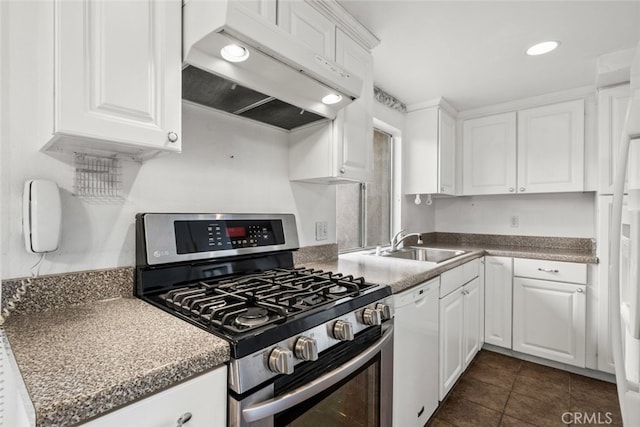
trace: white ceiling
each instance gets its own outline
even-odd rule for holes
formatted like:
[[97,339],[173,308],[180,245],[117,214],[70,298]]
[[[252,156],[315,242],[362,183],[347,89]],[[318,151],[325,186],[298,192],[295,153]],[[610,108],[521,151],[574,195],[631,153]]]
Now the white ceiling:
[[[459,111],[595,84],[597,58],[604,54],[634,47],[640,38],[640,1],[462,1],[340,0],[341,5],[382,41],[373,51],[376,85],[410,106],[443,96]],[[532,44],[545,40],[559,40],[562,45],[555,51],[544,56],[528,57],[523,52]]]

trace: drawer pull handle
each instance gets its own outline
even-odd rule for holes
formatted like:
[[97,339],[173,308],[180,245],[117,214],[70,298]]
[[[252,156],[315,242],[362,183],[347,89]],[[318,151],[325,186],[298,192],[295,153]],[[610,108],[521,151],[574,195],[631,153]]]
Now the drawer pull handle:
[[177,426],[175,427],[180,427],[187,423],[191,420],[192,416],[193,415],[189,412],[186,412],[180,416],[177,421]]
[[538,268],[538,271],[552,273],[559,273],[559,270],[555,269]]

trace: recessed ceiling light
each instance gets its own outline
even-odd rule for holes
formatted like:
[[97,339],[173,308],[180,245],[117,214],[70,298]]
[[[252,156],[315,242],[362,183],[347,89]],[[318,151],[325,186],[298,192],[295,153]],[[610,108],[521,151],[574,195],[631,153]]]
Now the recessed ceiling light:
[[249,50],[242,46],[235,44],[229,44],[222,48],[220,52],[223,58],[231,62],[241,62],[246,60],[249,56]]
[[322,102],[325,104],[329,105],[338,103],[342,100],[342,96],[339,94],[334,94],[332,93],[322,98]]
[[526,54],[532,56],[540,55],[548,53],[552,51],[558,47],[560,43],[556,41],[546,41],[534,45],[530,47],[526,50]]

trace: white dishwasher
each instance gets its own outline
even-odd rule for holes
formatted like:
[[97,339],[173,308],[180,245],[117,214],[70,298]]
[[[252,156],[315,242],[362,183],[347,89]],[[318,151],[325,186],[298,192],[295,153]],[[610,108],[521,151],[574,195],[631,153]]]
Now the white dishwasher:
[[401,427],[423,426],[437,408],[438,402],[438,311],[439,277],[438,277],[394,296],[394,353],[393,426]]

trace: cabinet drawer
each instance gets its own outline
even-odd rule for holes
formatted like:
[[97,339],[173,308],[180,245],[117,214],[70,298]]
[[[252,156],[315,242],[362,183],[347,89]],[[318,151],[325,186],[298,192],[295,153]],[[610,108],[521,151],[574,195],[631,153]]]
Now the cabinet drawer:
[[527,259],[520,259],[516,258],[514,261],[514,276],[556,281],[576,283],[583,284],[587,284],[587,268],[586,264],[564,262],[543,260]]
[[445,272],[440,277],[440,298],[447,295],[456,289],[472,280],[479,275],[480,259],[475,259]]
[[227,370],[225,366],[221,366],[213,371],[182,383],[88,422],[83,426],[95,427],[131,426],[144,427],[175,426],[177,419],[186,413],[192,413],[192,420],[185,425],[192,427],[220,427],[226,425],[227,385]]

